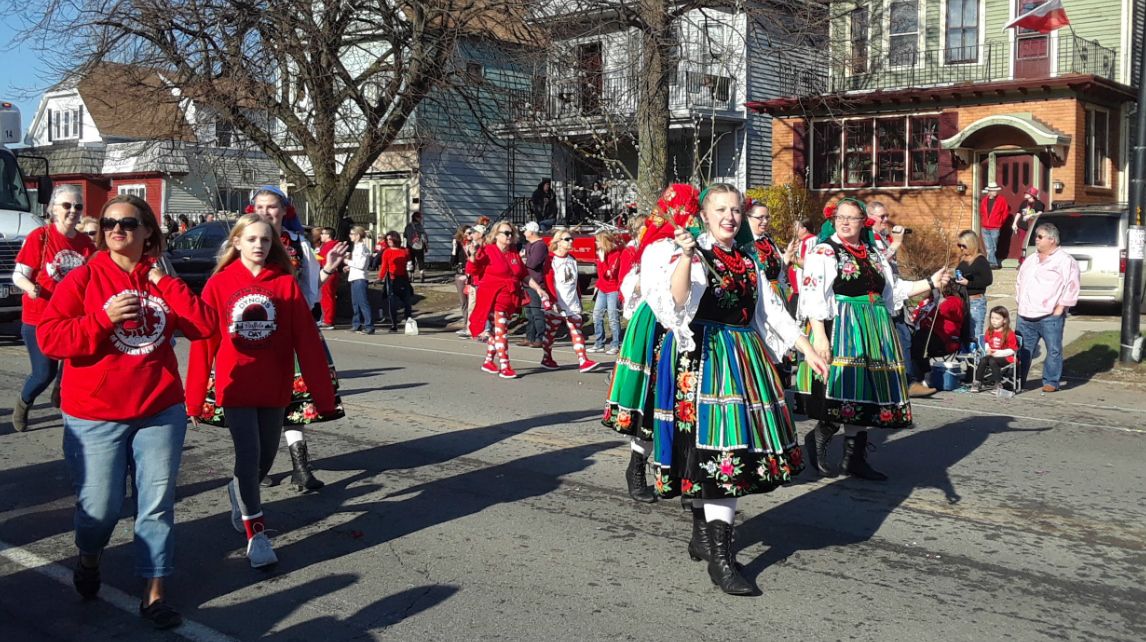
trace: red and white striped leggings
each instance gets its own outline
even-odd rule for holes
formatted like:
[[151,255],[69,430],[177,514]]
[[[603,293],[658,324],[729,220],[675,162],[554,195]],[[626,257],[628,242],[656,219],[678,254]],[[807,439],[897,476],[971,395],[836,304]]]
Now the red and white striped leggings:
[[508,351],[507,333],[508,317],[506,311],[496,310],[490,315],[490,324],[492,331],[488,340],[487,353],[485,363],[492,363],[496,357],[499,362],[499,368],[504,370],[510,366]]
[[546,332],[543,342],[543,349],[546,357],[551,358],[552,347],[557,330],[564,324],[568,327],[571,341],[579,362],[583,363],[588,360],[586,352],[584,336],[581,331],[581,315],[574,315],[565,317],[556,312],[548,311],[546,315]]

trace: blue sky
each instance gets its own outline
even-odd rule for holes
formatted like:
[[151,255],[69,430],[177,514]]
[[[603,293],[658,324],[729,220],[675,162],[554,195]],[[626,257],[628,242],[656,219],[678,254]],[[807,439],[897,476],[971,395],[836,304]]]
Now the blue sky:
[[55,78],[51,74],[50,66],[42,62],[42,56],[28,46],[14,43],[16,30],[15,25],[6,20],[0,20],[0,99],[12,102],[19,106],[22,117],[22,125],[26,132],[44,90],[54,84]]

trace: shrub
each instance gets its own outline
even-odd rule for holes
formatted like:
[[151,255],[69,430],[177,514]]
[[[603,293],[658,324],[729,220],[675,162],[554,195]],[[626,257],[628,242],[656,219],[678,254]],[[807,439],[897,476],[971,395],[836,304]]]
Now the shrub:
[[774,239],[783,249],[792,237],[793,222],[800,216],[806,216],[817,222],[822,219],[822,211],[806,188],[794,182],[764,187],[754,187],[747,189],[745,195],[768,206],[770,214],[770,230]]
[[904,242],[897,253],[901,277],[910,280],[917,280],[926,278],[945,265],[952,268],[958,263],[959,255],[955,250],[957,232],[945,228],[937,219],[929,225],[913,228],[911,234],[906,236]]

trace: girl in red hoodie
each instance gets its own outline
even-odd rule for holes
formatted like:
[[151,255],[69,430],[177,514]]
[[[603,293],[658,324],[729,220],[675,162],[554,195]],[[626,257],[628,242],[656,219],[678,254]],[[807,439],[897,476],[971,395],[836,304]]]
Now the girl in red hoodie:
[[606,352],[610,354],[617,354],[620,342],[620,273],[620,262],[622,251],[613,235],[605,230],[596,234],[596,258],[597,278],[595,286],[597,291],[593,314],[595,333],[594,345],[587,351],[592,352],[605,352],[604,317],[607,311],[611,337],[610,346]]
[[204,404],[213,365],[215,404],[222,409],[236,450],[233,477],[228,486],[233,526],[248,537],[247,556],[254,569],[277,564],[277,558],[264,531],[259,482],[269,472],[277,452],[286,409],[291,400],[295,354],[320,416],[336,411],[335,395],[318,331],[294,274],[291,260],[273,228],[258,215],[250,214],[238,219],[215,270],[204,289],[203,299],[218,315],[217,331],[210,339],[192,344],[186,399],[189,416],[213,418],[217,408]]
[[76,590],[87,600],[95,597],[100,587],[99,559],[117,524],[125,498],[125,482],[129,469],[134,471],[136,518],[134,524],[136,572],[149,581],[139,613],[159,629],[180,625],[182,617],[165,602],[164,577],[172,573],[175,490],[187,422],[183,404],[184,392],[171,339],[176,328],[191,340],[206,339],[215,331],[215,315],[179,279],[166,275],[155,265],[164,248],[163,235],[151,207],[138,197],[123,194],[108,201],[101,214],[96,253],[88,263],[71,271],[56,289],[37,326],[37,339],[46,356],[67,361],[61,385],[65,460],[71,470],[77,492],[75,527],[79,558],[72,577]]

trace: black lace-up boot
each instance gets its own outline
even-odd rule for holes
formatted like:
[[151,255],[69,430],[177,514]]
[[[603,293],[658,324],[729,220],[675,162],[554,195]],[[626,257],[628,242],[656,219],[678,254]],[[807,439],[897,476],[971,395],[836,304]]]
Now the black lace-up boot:
[[828,422],[821,421],[805,436],[805,452],[813,467],[821,477],[836,477],[838,473],[835,467],[827,461],[827,451],[832,436],[839,431],[839,425]]
[[652,490],[647,484],[645,457],[636,451],[631,451],[631,459],[625,474],[629,495],[636,501],[644,503],[652,503],[658,501]]
[[846,473],[852,476],[871,481],[886,481],[888,477],[870,466],[866,460],[867,451],[869,446],[867,431],[860,431],[853,437],[845,437],[843,466]]
[[739,565],[735,562],[732,550],[733,525],[717,520],[707,523],[707,530],[710,546],[710,558],[708,564],[708,573],[713,583],[728,595],[752,595],[755,591],[754,587],[739,573]]
[[314,476],[309,460],[308,448],[305,441],[300,441],[288,447],[291,458],[293,469],[291,476],[291,483],[298,492],[314,491],[322,488],[325,484]]

